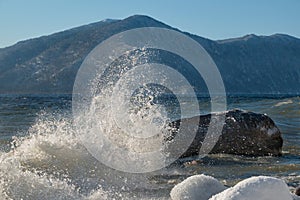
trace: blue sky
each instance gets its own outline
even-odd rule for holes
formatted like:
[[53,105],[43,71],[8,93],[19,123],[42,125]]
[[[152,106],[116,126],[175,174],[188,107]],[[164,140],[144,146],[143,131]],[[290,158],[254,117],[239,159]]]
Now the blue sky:
[[122,19],[135,14],[141,14],[148,15],[179,29],[205,37],[212,39],[221,39],[237,37],[252,33],[259,35],[270,35],[276,33],[283,33],[292,35],[300,38],[300,0],[203,0],[131,0],[36,0],[0,0],[0,47],[9,46],[21,40],[32,38],[43,35],[48,35],[55,32],[101,20],[108,18]]

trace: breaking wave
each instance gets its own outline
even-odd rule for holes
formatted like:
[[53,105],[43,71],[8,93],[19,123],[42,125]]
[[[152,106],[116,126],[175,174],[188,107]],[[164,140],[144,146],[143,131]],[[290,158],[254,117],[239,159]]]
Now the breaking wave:
[[28,131],[28,136],[22,137],[14,137],[11,146],[11,150],[6,153],[1,151],[0,158],[0,199],[85,199],[90,200],[94,199],[131,198],[135,196],[131,191],[134,190],[143,190],[143,188],[151,189],[152,186],[148,183],[147,175],[123,173],[112,169],[104,165],[92,156],[80,142],[76,135],[77,133],[72,118],[65,114],[53,114],[41,113],[36,121]]

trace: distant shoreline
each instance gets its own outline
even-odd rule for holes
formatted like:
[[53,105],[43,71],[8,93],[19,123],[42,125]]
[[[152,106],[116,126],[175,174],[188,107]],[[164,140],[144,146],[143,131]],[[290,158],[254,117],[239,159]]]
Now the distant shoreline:
[[[268,98],[272,99],[273,98],[278,99],[283,98],[300,97],[300,93],[298,94],[246,94],[238,93],[236,94],[227,94],[226,97],[229,98]],[[71,93],[0,93],[0,97],[68,97],[74,95]],[[200,98],[209,98],[211,97],[207,94],[197,94],[197,97]],[[188,96],[187,96],[185,97],[190,97]]]

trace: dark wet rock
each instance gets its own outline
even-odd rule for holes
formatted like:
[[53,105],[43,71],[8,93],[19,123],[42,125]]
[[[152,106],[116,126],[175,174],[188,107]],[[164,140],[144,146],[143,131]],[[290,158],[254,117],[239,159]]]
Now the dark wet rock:
[[[225,115],[225,122],[222,131],[222,133],[217,142],[210,152],[214,154],[219,153],[253,156],[265,156],[269,155],[276,156],[280,156],[283,143],[280,130],[277,127],[271,118],[264,114],[260,114],[252,112],[248,112],[240,110],[231,110],[224,113],[203,115],[179,120],[172,122],[172,125],[178,129],[182,123],[190,123],[191,125],[195,125],[195,123],[199,123],[196,135],[192,143],[182,157],[194,156],[199,154],[199,150],[207,132],[211,119],[219,119]],[[189,134],[187,130],[185,134]]]
[[295,195],[300,196],[300,186],[296,188],[295,191]]

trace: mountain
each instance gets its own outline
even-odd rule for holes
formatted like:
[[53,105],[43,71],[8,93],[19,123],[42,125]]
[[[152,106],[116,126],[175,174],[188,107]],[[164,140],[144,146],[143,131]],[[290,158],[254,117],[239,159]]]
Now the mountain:
[[[83,60],[92,49],[102,41],[117,33],[134,28],[145,27],[162,27],[175,29],[148,16],[135,15],[122,20],[113,20],[109,19],[64,31],[50,35],[19,42],[12,46],[0,49],[0,93],[67,93],[71,93],[76,74]],[[222,76],[227,93],[232,94],[300,94],[300,39],[287,35],[277,34],[269,36],[257,36],[252,34],[239,38],[215,41],[183,32],[201,44],[212,57],[217,65]]]

